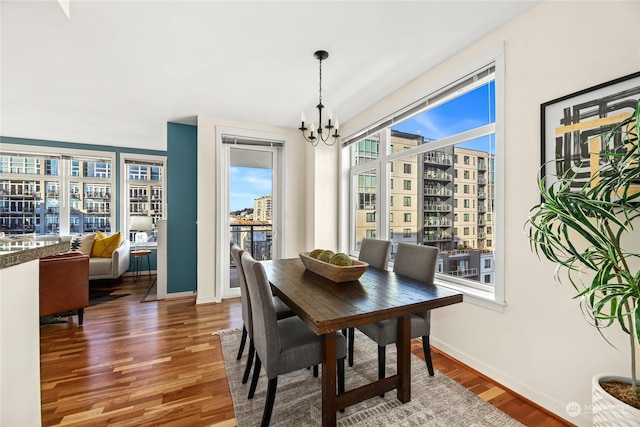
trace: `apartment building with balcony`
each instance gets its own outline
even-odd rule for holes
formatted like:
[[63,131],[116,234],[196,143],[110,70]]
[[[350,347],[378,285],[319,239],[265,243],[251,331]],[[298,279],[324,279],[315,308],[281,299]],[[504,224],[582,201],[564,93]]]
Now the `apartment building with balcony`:
[[[115,218],[113,194],[112,163],[106,160],[100,161],[85,159],[64,159],[58,155],[14,155],[5,152],[0,158],[0,231],[9,234],[33,233],[54,235],[60,233],[60,220],[69,221],[69,233],[86,233],[98,231],[111,232]],[[154,225],[162,217],[163,211],[164,187],[162,181],[162,168],[155,166],[127,165],[128,198],[127,199],[129,216],[152,216]],[[151,240],[156,241],[154,232]]]
[[253,220],[256,222],[271,222],[273,217],[273,204],[272,195],[271,194],[263,196],[254,199],[254,203]]
[[[415,156],[392,162],[389,186],[390,201],[390,238],[393,244],[392,257],[398,242],[418,243],[437,247],[441,253],[438,271],[443,274],[475,280],[487,284],[492,284],[494,280],[493,239],[492,215],[493,205],[493,175],[490,168],[493,163],[493,156],[488,152],[459,147],[446,147]],[[434,141],[420,135],[390,130],[392,153]]]

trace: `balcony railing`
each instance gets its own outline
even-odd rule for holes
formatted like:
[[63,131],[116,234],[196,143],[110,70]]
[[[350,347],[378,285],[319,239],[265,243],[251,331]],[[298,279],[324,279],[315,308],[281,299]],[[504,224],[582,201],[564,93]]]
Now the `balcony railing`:
[[451,212],[452,208],[453,207],[449,204],[441,203],[428,203],[424,205],[424,207],[425,211],[436,212]]
[[439,156],[435,156],[425,155],[423,160],[427,163],[436,164],[446,165],[450,165],[452,164],[452,160],[451,156],[445,156],[441,155]]
[[424,178],[429,179],[448,181],[451,181],[453,178],[452,174],[440,171],[430,170],[426,170],[424,173]]
[[427,196],[440,196],[449,197],[453,194],[451,189],[450,189],[443,187],[426,187],[424,190],[424,194]]
[[477,268],[470,268],[468,269],[462,269],[453,271],[449,271],[447,274],[452,276],[459,277],[468,277],[477,276],[478,272]]
[[262,224],[232,224],[230,227],[231,240],[243,249],[251,254],[254,259],[259,260],[268,260],[272,259],[272,224],[268,223]]
[[436,233],[429,233],[425,234],[424,239],[425,241],[429,242],[445,240],[449,240],[453,237],[450,233],[442,232],[438,232]]

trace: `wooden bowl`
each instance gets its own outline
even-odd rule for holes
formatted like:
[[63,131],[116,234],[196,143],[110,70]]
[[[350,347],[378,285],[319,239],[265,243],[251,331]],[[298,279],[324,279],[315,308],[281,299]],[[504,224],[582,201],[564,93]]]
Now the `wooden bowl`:
[[306,269],[311,271],[334,282],[339,283],[358,280],[364,272],[368,266],[368,263],[354,259],[352,266],[339,266],[331,264],[327,262],[316,259],[309,256],[309,252],[302,252],[299,255]]

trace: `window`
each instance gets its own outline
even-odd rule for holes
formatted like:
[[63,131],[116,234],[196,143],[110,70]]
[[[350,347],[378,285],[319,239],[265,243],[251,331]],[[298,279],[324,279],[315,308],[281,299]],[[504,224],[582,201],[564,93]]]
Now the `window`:
[[[375,215],[377,206],[377,170],[367,169],[353,177],[356,192],[357,208],[355,212],[355,237],[359,243],[363,237],[369,237],[372,230],[371,214],[373,214],[374,224],[378,215]],[[367,167],[372,163],[368,162],[363,166]],[[373,231],[375,233],[375,224]]]
[[366,229],[366,237],[369,238],[374,239],[376,238],[376,234],[375,230],[368,229],[367,231]]
[[[504,283],[496,284],[494,280],[503,278],[492,269],[502,268],[502,262],[494,262],[496,256],[492,241],[485,232],[498,225],[492,221],[493,207],[505,205],[494,201],[502,195],[502,188],[496,185],[496,170],[502,163],[502,151],[497,150],[496,131],[501,128],[496,125],[496,104],[503,101],[496,99],[497,75],[503,76],[503,64],[500,58],[500,73],[496,74],[496,63],[484,65],[459,80],[452,79],[451,84],[433,92],[388,117],[375,122],[370,130],[362,130],[363,136],[354,135],[343,140],[347,150],[356,142],[373,134],[379,135],[381,157],[374,162],[380,177],[387,181],[385,199],[390,202],[380,208],[386,218],[392,218],[392,212],[399,212],[403,217],[403,239],[416,239],[412,243],[437,247],[444,258],[436,279],[457,287],[475,289],[470,295],[475,298],[475,290],[502,303],[504,296]],[[352,162],[350,176],[356,176],[364,171],[362,165]],[[388,221],[381,221],[377,216],[377,229],[383,232],[391,228]],[[403,178],[403,189],[391,187],[390,179]],[[403,206],[393,206],[393,198],[396,194],[403,198]],[[403,168],[397,173],[392,172],[396,163]],[[393,154],[388,154],[390,145],[394,146]],[[431,123],[434,127],[425,127],[423,123]],[[480,271],[486,264],[489,271]],[[353,192],[350,199],[357,201]],[[348,206],[357,207],[357,202]],[[406,230],[413,230],[409,236]]]
[[403,230],[403,237],[406,238],[410,238],[412,236],[411,229],[406,228],[404,229]]
[[367,213],[366,216],[366,221],[369,222],[375,222],[375,212],[373,213]]
[[2,175],[0,182],[0,231],[9,234],[35,233],[39,235],[50,235],[94,232],[98,230],[109,233],[115,229],[115,213],[112,209],[114,178],[112,173],[115,154],[111,153],[85,150],[73,150],[45,147],[35,147],[15,146],[7,144],[0,155],[0,171]]
[[485,259],[484,262],[484,268],[486,269],[491,268],[491,259]]
[[390,189],[393,189],[393,179],[391,179],[390,182]]
[[124,189],[124,229],[128,232],[129,240],[134,244],[141,244],[146,245],[157,242],[157,222],[164,217],[165,190],[165,167],[164,158],[156,156],[137,156],[129,155],[122,158]]

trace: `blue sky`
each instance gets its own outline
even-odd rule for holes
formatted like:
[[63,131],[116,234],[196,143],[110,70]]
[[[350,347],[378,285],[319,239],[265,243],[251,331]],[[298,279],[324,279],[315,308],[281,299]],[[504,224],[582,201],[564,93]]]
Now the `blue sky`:
[[[426,138],[439,139],[472,129],[495,121],[495,103],[489,101],[494,93],[495,86],[493,81],[446,103],[424,112],[392,127],[392,129],[415,134],[420,134]],[[485,151],[488,151],[488,136],[460,146]]]
[[230,169],[230,211],[234,211],[241,210],[245,208],[253,208],[253,202],[255,198],[271,194],[272,192],[272,169],[266,169],[232,166]]
[[[494,92],[494,83],[491,82],[435,108],[422,113],[394,126],[393,129],[409,133],[420,134],[427,138],[439,139],[459,133],[495,121],[495,104],[488,102]],[[230,210],[235,211],[247,208],[253,208],[253,199],[272,193],[272,170],[243,167],[231,167],[230,176]],[[494,148],[489,142],[489,137],[482,137],[459,146],[479,150],[488,151]]]

